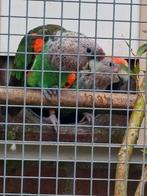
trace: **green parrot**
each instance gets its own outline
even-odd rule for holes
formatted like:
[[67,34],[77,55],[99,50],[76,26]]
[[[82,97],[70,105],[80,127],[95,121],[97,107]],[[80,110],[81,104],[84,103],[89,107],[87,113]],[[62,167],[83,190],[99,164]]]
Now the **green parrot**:
[[[36,87],[43,88],[44,95],[47,99],[51,99],[55,95],[57,94],[57,89],[60,88],[65,88],[68,81],[69,74],[78,72],[76,70],[83,70],[89,59],[93,58],[96,53],[97,59],[100,60],[104,58],[105,54],[102,48],[97,44],[95,47],[95,42],[89,38],[84,35],[77,32],[69,31],[62,28],[57,27],[55,32],[52,29],[52,35],[48,35],[48,40],[44,44],[40,53],[39,53],[34,56],[32,52],[29,58],[29,63],[26,65],[29,66],[29,70],[27,70],[26,79],[26,86],[31,87]],[[22,69],[26,70],[25,65],[25,61],[20,63],[19,59],[23,59],[17,57],[19,53],[15,57],[13,68],[16,70],[12,70],[10,81],[10,83],[18,86],[22,86],[24,79],[25,74]],[[49,109],[49,117],[45,118],[46,121],[53,124],[56,131],[58,122],[55,113],[55,109]],[[72,83],[68,87],[72,88]],[[56,88],[54,91],[52,88]],[[19,50],[20,53],[23,51]]]

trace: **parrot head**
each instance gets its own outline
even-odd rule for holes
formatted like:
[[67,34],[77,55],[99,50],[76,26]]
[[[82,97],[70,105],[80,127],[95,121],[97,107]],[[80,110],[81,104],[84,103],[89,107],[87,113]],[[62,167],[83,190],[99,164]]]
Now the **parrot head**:
[[129,72],[128,63],[124,58],[114,57],[113,56],[112,60],[116,65],[118,69],[117,72],[119,76],[120,79],[123,83],[128,81],[129,79]]
[[58,31],[54,36],[53,38],[48,41],[48,57],[50,62],[58,69],[59,69],[61,63],[61,70],[66,71],[73,71],[82,70],[85,68],[85,64],[89,61],[89,59],[93,58],[94,54],[96,54],[98,59],[100,60],[100,59],[104,58],[105,54],[102,48],[98,45],[95,46],[95,42],[89,38],[87,38],[84,34],[76,33],[78,32],[66,31]]
[[92,72],[98,72],[102,73],[100,72],[104,73],[106,72],[110,74],[111,72],[113,73],[117,73],[119,71],[119,67],[118,66],[112,59],[113,58],[107,57],[104,58],[100,60],[96,60],[92,59],[85,65],[85,70],[90,70]]
[[[95,79],[95,87],[98,89],[109,90],[112,82],[113,86],[114,91],[115,90],[117,90],[121,89],[121,86],[127,83],[128,79],[128,72],[124,68],[128,67],[128,64],[126,60],[122,58],[118,58],[106,57],[102,58],[104,59],[99,60],[91,59],[85,66],[85,70],[83,71],[82,69],[80,72],[80,78],[79,82],[81,87],[84,88],[92,88],[94,81]],[[94,78],[94,74],[95,72],[95,76]]]
[[113,57],[106,57],[101,60],[96,60],[96,63],[94,59],[89,61],[86,65],[87,68],[84,68],[90,70],[93,72],[100,72],[104,73],[105,72],[110,73],[117,74],[119,78],[123,83],[128,81],[129,77],[129,76],[128,72],[129,74],[128,62],[123,58],[115,57],[111,58]]

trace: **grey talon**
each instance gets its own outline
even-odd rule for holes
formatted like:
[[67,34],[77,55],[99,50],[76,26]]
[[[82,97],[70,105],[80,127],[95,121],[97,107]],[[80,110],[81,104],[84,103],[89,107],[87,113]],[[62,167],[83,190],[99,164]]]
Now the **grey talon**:
[[58,95],[58,90],[54,89],[46,89],[44,90],[43,91],[43,95],[44,95],[46,99],[51,100],[52,98],[53,97]]
[[43,94],[46,99],[51,100],[51,96],[48,92],[48,90],[43,90]]
[[90,113],[87,112],[83,113],[83,118],[78,122],[81,123],[86,124],[88,121],[88,124],[91,124],[92,123],[93,115]]
[[43,119],[48,123],[53,125],[54,127],[55,132],[57,133],[58,127],[58,120],[55,114],[54,113],[52,114],[48,117],[44,117]]

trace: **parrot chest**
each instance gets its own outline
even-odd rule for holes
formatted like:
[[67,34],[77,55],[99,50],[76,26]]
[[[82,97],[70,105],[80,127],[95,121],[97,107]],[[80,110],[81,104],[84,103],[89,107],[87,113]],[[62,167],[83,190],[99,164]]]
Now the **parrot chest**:
[[41,71],[31,70],[27,77],[27,86],[34,87],[49,88],[53,87],[57,87],[64,88],[67,81],[68,74],[66,73],[61,74],[61,79],[59,73],[57,72],[55,72],[48,70]]

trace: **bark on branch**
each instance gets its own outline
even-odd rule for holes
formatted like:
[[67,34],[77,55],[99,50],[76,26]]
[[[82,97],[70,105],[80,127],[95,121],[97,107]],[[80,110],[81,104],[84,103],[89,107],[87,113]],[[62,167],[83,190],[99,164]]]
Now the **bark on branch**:
[[10,105],[11,104],[21,105],[24,103],[24,99],[26,104],[27,105],[41,105],[41,100],[43,105],[46,105],[57,106],[59,101],[62,107],[63,106],[76,107],[76,99],[78,96],[78,106],[81,107],[93,107],[93,100],[95,103],[95,107],[100,107],[109,108],[111,103],[113,108],[122,108],[124,109],[130,107],[128,108],[133,108],[134,105],[137,97],[135,94],[131,94],[130,93],[129,98],[127,94],[118,93],[114,93],[96,92],[95,93],[86,91],[81,91],[77,92],[73,90],[62,90],[61,92],[60,101],[57,97],[53,97],[51,101],[46,100],[42,95],[40,90],[31,90],[29,89],[25,90],[21,88],[5,88],[1,87],[0,90],[0,103],[5,105],[7,97]]

